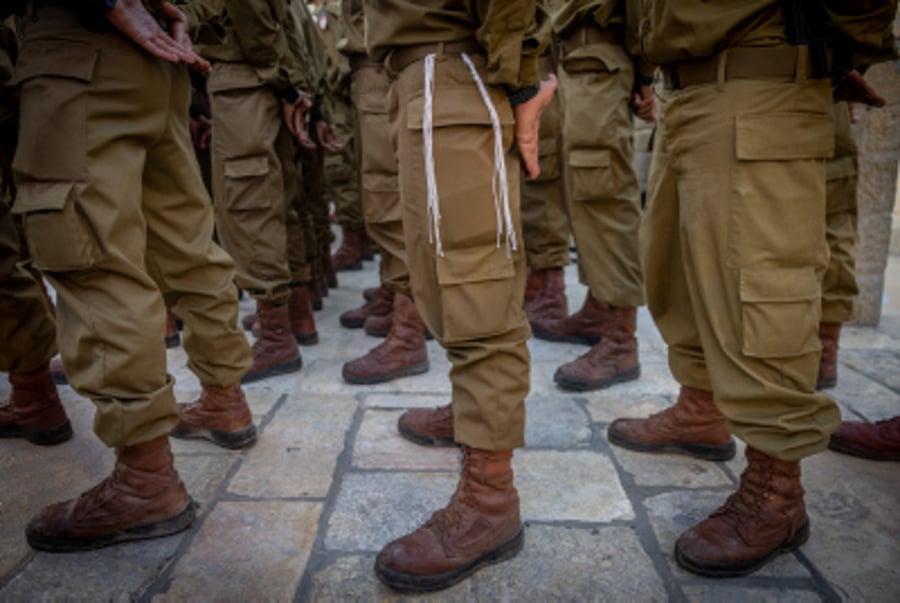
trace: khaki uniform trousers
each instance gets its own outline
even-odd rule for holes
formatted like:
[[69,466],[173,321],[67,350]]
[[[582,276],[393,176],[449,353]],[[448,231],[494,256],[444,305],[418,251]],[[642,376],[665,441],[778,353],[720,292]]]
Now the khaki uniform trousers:
[[[318,258],[324,249],[335,239],[331,230],[327,176],[325,170],[325,151],[318,143],[315,149],[298,148],[295,158],[296,172],[300,174],[301,192],[301,205],[299,211],[304,226],[306,255],[308,259]],[[311,133],[312,139],[317,143],[315,134]]]
[[856,303],[859,292],[855,275],[855,262],[857,243],[857,150],[851,134],[847,103],[834,104],[835,146],[834,157],[828,161],[826,169],[826,232],[830,256],[822,287],[822,322],[842,323],[855,319]]
[[212,164],[212,184],[218,240],[233,258],[237,267],[237,284],[257,300],[280,304],[288,300],[291,284],[308,281],[310,277],[306,260],[305,241],[296,204],[300,198],[299,184],[294,163],[291,134],[283,123],[281,103],[248,63],[215,63],[207,82],[213,123],[211,148]]
[[[426,326],[445,349],[452,366],[450,373],[456,441],[484,450],[507,450],[524,445],[525,397],[529,390],[530,355],[526,344],[531,332],[522,309],[525,274],[524,254],[521,249],[509,253],[502,241],[498,247],[493,185],[495,140],[488,112],[466,65],[457,54],[437,57],[434,78],[433,113],[433,150],[441,220],[439,228],[444,255],[436,255],[432,224],[428,214],[423,141],[423,61],[416,61],[397,74],[391,89],[391,131],[396,141],[403,215],[413,295]],[[502,124],[504,150],[513,145],[513,114],[505,94],[497,88],[487,88]],[[506,161],[512,219],[521,242],[517,159],[507,152]],[[485,79],[483,57],[473,55],[473,61]]]
[[355,110],[357,151],[361,182],[361,203],[367,231],[381,252],[381,279],[383,284],[393,290],[408,294],[410,290],[406,246],[403,229],[403,213],[401,205],[398,178],[398,168],[391,141],[387,106],[390,83],[387,72],[382,64],[368,59],[357,58],[352,62],[351,95]]
[[57,353],[55,323],[41,286],[21,261],[19,235],[9,207],[0,200],[0,340],[3,344],[0,348],[0,372],[26,372],[36,370],[44,365]]
[[558,76],[562,118],[562,137],[564,145],[564,166],[571,216],[571,223],[578,254],[579,281],[588,287],[595,300],[618,307],[636,307],[645,303],[639,246],[639,234],[641,219],[640,190],[632,162],[632,144],[633,128],[629,106],[634,74],[631,58],[620,45],[609,43],[588,44],[574,47],[564,43]]
[[57,291],[57,340],[70,384],[98,406],[93,429],[108,446],[133,445],[167,434],[178,420],[171,376],[166,373],[165,306],[172,308],[185,322],[184,341],[189,367],[204,385],[225,386],[237,383],[250,366],[251,353],[237,322],[237,293],[233,283],[234,266],[227,254],[212,242],[213,220],[210,202],[201,180],[188,131],[189,78],[186,68],[151,58],[117,33],[89,33],[65,10],[47,7],[27,21],[15,78],[21,83],[21,127],[14,167],[19,185],[14,211],[22,213],[32,261]]
[[820,348],[816,332],[820,314],[820,280],[825,267],[825,162],[832,152],[831,99],[828,81],[784,82],[738,80],[672,91],[663,103],[651,170],[642,241],[649,308],[669,348],[669,366],[680,384],[711,391],[729,430],[749,445],[781,460],[796,460],[822,450],[841,419],[834,401],[815,390]]
[[[525,180],[523,171],[521,183],[521,214],[527,265],[535,270],[544,270],[566,266],[570,263],[569,250],[569,226],[563,181],[560,166],[561,135],[559,101],[555,95],[541,115],[539,134],[539,157],[540,175],[534,180]],[[542,57],[539,61],[539,68],[543,74],[550,73],[550,57]]]
[[356,230],[364,227],[360,194],[353,112],[352,108],[338,99],[335,103],[336,108],[333,113],[334,123],[344,145],[340,152],[325,155],[326,176],[332,199],[335,204],[339,222],[343,227]]

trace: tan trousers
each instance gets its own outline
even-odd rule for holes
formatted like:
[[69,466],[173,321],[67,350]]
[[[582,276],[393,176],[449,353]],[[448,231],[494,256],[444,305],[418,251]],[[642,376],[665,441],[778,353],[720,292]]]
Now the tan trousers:
[[361,229],[364,225],[360,195],[359,176],[354,129],[353,109],[347,104],[336,100],[336,107],[333,113],[334,124],[344,144],[343,148],[340,152],[326,155],[325,160],[326,175],[332,200],[335,204],[339,221],[342,226],[352,229]]
[[857,243],[857,149],[851,135],[847,103],[834,104],[835,146],[834,157],[828,161],[826,169],[826,232],[830,256],[822,287],[822,322],[842,323],[855,319],[856,301],[859,292],[855,275],[855,262]]
[[58,343],[70,384],[98,406],[93,428],[108,446],[134,445],[168,433],[177,420],[172,378],[166,372],[165,307],[171,307],[185,322],[184,343],[191,369],[205,385],[224,386],[236,383],[250,366],[251,352],[237,324],[237,293],[233,283],[234,266],[229,256],[212,242],[213,216],[192,149],[188,128],[189,77],[185,68],[151,58],[116,33],[90,33],[65,11],[48,7],[27,21],[15,78],[21,83],[21,131],[14,167],[19,185],[15,211],[23,214],[31,257],[58,293]]
[[820,348],[816,332],[820,314],[820,280],[826,265],[825,228],[825,164],[834,149],[829,82],[784,83],[738,80],[673,91],[663,106],[648,190],[648,208],[642,238],[649,307],[669,348],[669,366],[679,383],[711,391],[730,431],[756,449],[784,460],[795,460],[822,450],[841,419],[834,401],[815,390]]
[[[436,255],[428,213],[423,148],[423,61],[414,62],[397,75],[391,89],[391,127],[397,148],[403,217],[413,294],[428,329],[445,348],[452,367],[450,372],[456,441],[473,447],[490,450],[510,449],[524,445],[525,397],[529,390],[530,357],[526,343],[531,332],[522,309],[525,273],[524,254],[521,249],[509,253],[502,242],[498,248],[493,186],[495,140],[488,113],[469,71],[459,56],[451,55],[437,58],[434,77],[433,142],[443,255]],[[511,149],[513,140],[513,115],[505,94],[500,89],[488,88],[502,124],[503,149]],[[507,152],[506,163],[513,223],[519,231],[518,161]],[[485,78],[483,57],[473,56],[473,60]]]
[[409,274],[398,178],[398,168],[390,138],[387,97],[390,86],[389,78],[383,66],[377,62],[357,58],[352,64],[351,91],[356,118],[358,163],[361,174],[361,202],[367,231],[381,252],[381,280],[384,285],[396,291],[410,293]]
[[46,364],[57,352],[55,322],[39,283],[21,262],[19,235],[9,208],[0,201],[0,342],[0,372],[26,372],[35,370]]
[[[563,180],[561,175],[560,160],[561,131],[560,126],[560,113],[558,95],[554,98],[541,114],[539,136],[539,157],[540,175],[534,180],[526,180],[523,173],[521,184],[521,203],[522,225],[527,265],[536,270],[544,270],[566,266],[570,263],[569,250],[569,226]],[[550,70],[549,57],[543,57],[538,64],[545,75]]]
[[565,172],[573,232],[578,253],[579,281],[588,286],[595,300],[619,307],[635,307],[644,304],[643,279],[639,248],[639,231],[641,220],[640,190],[632,164],[632,142],[633,128],[629,106],[634,74],[631,59],[620,45],[604,43],[573,47],[567,43],[558,70]]
[[[211,148],[212,164],[212,184],[218,240],[233,258],[237,267],[237,284],[257,300],[280,304],[288,300],[291,283],[310,280],[303,253],[296,252],[297,247],[305,249],[302,229],[293,225],[299,213],[294,206],[300,199],[299,184],[293,158],[291,135],[283,123],[281,103],[247,63],[215,63],[209,77],[208,86],[213,123]],[[289,254],[289,247],[296,253]]]

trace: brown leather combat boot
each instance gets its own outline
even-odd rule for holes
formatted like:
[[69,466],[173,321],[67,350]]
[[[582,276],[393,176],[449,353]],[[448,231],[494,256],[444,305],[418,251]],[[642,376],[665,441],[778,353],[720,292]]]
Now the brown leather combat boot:
[[835,387],[837,383],[837,360],[840,334],[842,323],[827,323],[823,322],[819,324],[818,333],[822,348],[818,373],[816,387],[817,390],[828,389]]
[[32,518],[26,529],[27,540],[33,548],[44,551],[63,552],[94,549],[124,542],[160,537],[182,531],[191,525],[195,517],[195,507],[174,467],[168,436],[160,436],[150,441],[135,445],[116,448],[116,461],[112,475],[77,498],[51,505]]
[[608,387],[613,384],[638,379],[640,375],[640,366],[638,358],[638,342],[635,336],[637,308],[617,308],[609,305],[608,310],[609,318],[604,322],[602,339],[585,354],[573,361],[558,367],[553,380],[563,389],[574,391],[589,391]]
[[362,237],[364,234],[364,228],[359,228],[355,229],[347,227],[342,227],[342,238],[341,245],[337,251],[331,256],[331,261],[335,271],[353,271],[362,270],[363,266],[362,247]]
[[253,365],[241,380],[242,384],[260,380],[270,376],[297,371],[302,367],[302,359],[298,350],[296,341],[291,331],[288,303],[276,306],[268,302],[258,301],[257,305],[259,317],[260,329],[259,337],[252,346],[253,358]]
[[873,460],[900,461],[900,415],[892,418],[871,423],[857,422],[843,422],[837,431],[831,435],[828,446],[831,450],[859,457]]
[[308,283],[301,283],[291,287],[291,293],[288,303],[288,309],[291,331],[297,343],[301,345],[313,345],[319,343],[319,338],[309,295]]
[[34,371],[9,373],[9,380],[12,387],[9,400],[0,407],[0,438],[23,438],[34,444],[41,445],[55,445],[70,439],[73,435],[71,424],[60,401],[56,387],[51,377],[48,364]]
[[523,309],[528,312],[530,302],[537,298],[543,286],[543,279],[546,274],[546,271],[537,271],[528,266],[527,271],[525,288]]
[[383,287],[371,287],[363,290],[363,297],[365,301],[369,302],[374,300],[379,294],[382,288]]
[[189,403],[179,403],[178,410],[180,420],[170,433],[173,438],[201,438],[209,440],[219,446],[230,449],[244,448],[256,442],[257,432],[252,420],[251,413],[240,383],[225,387],[218,387],[204,384],[199,400]]
[[358,308],[346,311],[340,315],[340,321],[341,325],[347,328],[363,328],[366,320],[369,316],[382,316],[392,312],[395,294],[392,290],[382,285],[378,290],[375,298]]
[[674,452],[706,460],[721,461],[732,459],[735,453],[735,444],[725,426],[724,419],[714,404],[712,393],[682,385],[675,405],[644,419],[624,418],[617,419],[609,425],[607,435],[611,443],[636,451],[657,453]]
[[316,257],[310,261],[312,275],[312,279],[318,284],[318,290],[323,298],[328,296],[330,292],[328,283],[328,279],[326,274],[322,257]]
[[388,381],[401,377],[424,373],[430,368],[423,330],[424,325],[412,299],[405,294],[397,293],[393,301],[394,319],[390,332],[385,340],[362,357],[344,364],[342,374],[345,381],[352,384],[374,384]]
[[486,451],[463,446],[460,477],[456,491],[446,507],[434,513],[428,521],[416,530],[386,545],[376,557],[375,574],[385,585],[402,592],[427,592],[441,590],[459,582],[483,566],[508,560],[516,556],[524,544],[524,532],[519,513],[519,497],[513,484],[512,451]]
[[531,301],[526,303],[524,308],[529,322],[533,323],[539,320],[549,321],[565,319],[568,313],[567,299],[565,293],[564,273],[562,268],[555,268],[539,271],[541,287],[537,294]]
[[181,342],[180,334],[178,330],[177,322],[177,318],[171,311],[167,310],[166,315],[166,321],[165,344],[168,349],[174,348],[179,346]]
[[362,259],[370,261],[374,260],[375,246],[364,227],[360,240],[360,244]]
[[380,337],[382,338],[387,336],[393,323],[393,311],[383,315],[374,315],[366,318],[363,327],[366,334],[375,337]]
[[452,403],[431,409],[420,408],[407,410],[398,418],[398,430],[401,436],[410,441],[420,445],[440,447],[447,446],[455,446]]
[[783,461],[769,456],[748,446],[746,452],[748,465],[742,474],[739,489],[727,499],[724,505],[707,518],[681,535],[675,546],[675,559],[682,567],[696,574],[714,577],[728,577],[745,575],[755,571],[779,554],[793,550],[805,543],[809,535],[809,526],[803,498],[804,492],[800,482],[800,463],[796,461]]
[[603,325],[609,318],[610,305],[596,301],[588,290],[585,301],[581,309],[567,317],[557,319],[549,318],[545,319],[539,318],[532,322],[532,328],[534,336],[543,340],[576,343],[593,346],[599,342],[602,336]]

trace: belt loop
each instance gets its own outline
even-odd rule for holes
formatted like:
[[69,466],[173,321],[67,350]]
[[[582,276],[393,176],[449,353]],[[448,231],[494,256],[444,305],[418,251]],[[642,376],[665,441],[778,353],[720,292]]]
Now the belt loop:
[[724,91],[726,79],[728,49],[724,49],[718,56],[716,82],[717,80],[717,88],[720,93]]
[[807,80],[810,73],[809,60],[810,60],[809,47],[804,45],[795,47],[796,51],[795,56],[795,70],[794,79],[798,82],[803,82]]

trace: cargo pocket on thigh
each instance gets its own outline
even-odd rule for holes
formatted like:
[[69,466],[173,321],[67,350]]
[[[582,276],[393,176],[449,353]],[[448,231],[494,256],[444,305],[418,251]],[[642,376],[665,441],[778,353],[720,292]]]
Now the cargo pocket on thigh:
[[787,358],[817,352],[820,348],[817,332],[820,312],[819,302],[820,286],[814,267],[796,267],[759,270],[740,270],[740,293],[742,312],[742,351],[747,356],[761,358]]
[[612,152],[604,149],[594,150],[585,150],[575,149],[570,151],[568,161],[571,174],[571,194],[572,200],[577,202],[610,197],[616,193],[613,186],[614,182],[611,172]]
[[100,247],[93,229],[79,204],[79,186],[73,183],[43,182],[27,182],[20,185],[12,213],[22,214],[30,254],[35,267],[41,271],[55,272],[81,270],[92,267],[100,256]]
[[268,190],[269,185],[268,180],[270,169],[267,155],[235,159],[231,159],[224,162],[226,205],[229,211],[251,211],[269,207],[271,200],[282,194],[281,190]]
[[437,257],[437,277],[441,290],[443,314],[444,339],[449,342],[480,339],[508,331],[515,322],[518,311],[512,304],[514,298],[513,281],[515,270],[512,258],[508,257],[503,249],[491,247],[474,247],[472,248],[448,250],[443,257]]

